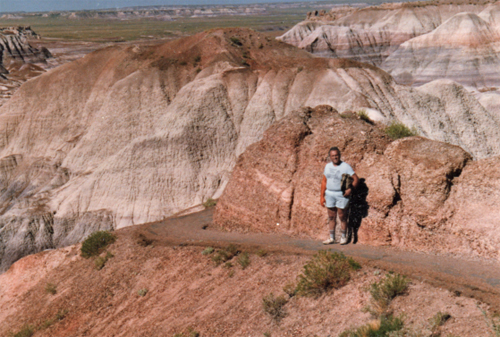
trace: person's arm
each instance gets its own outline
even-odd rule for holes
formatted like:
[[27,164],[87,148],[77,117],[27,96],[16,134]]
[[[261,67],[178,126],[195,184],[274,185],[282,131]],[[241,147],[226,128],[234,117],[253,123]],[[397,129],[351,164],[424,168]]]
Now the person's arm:
[[321,184],[321,188],[320,205],[324,207],[325,207],[325,194],[327,183],[326,175],[325,177],[323,174],[323,178]]
[[[355,172],[351,177],[353,178],[352,187],[355,188],[356,188],[359,182],[359,177],[358,177]],[[344,194],[344,197],[347,197],[351,195],[352,194],[352,190],[351,189],[347,189]]]

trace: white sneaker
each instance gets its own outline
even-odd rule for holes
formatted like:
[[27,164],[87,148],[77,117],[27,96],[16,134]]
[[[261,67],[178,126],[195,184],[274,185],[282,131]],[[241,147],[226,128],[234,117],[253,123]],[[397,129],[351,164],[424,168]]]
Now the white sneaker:
[[333,238],[328,238],[327,240],[323,241],[324,246],[325,245],[332,244],[335,242]]
[[340,245],[344,245],[348,243],[347,235],[346,237],[341,237],[340,244]]

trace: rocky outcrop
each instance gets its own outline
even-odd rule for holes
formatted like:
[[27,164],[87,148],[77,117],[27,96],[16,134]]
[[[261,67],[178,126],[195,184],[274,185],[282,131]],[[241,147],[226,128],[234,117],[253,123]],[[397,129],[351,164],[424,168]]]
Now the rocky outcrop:
[[497,258],[500,246],[500,236],[494,231],[499,225],[498,214],[500,171],[498,167],[498,157],[476,161],[466,152],[459,147],[419,137],[414,137],[391,141],[375,126],[361,120],[343,118],[331,107],[321,106],[314,109],[303,109],[274,124],[265,134],[262,140],[248,148],[239,158],[229,183],[217,205],[214,220],[220,227],[241,231],[276,232],[299,236],[321,238],[326,235],[326,210],[319,204],[320,184],[328,150],[332,145],[341,148],[343,160],[351,164],[362,181],[351,201],[350,225],[353,230],[353,240],[372,245],[391,245],[405,249]]
[[42,66],[52,56],[48,49],[44,47],[38,49],[30,45],[28,39],[40,38],[30,27],[9,27],[7,28],[0,28],[0,106],[9,99],[22,83],[45,72]]
[[[414,89],[399,85],[384,71],[355,61],[314,58],[308,53],[250,30],[227,29],[208,31],[191,37],[150,47],[118,46],[96,51],[77,61],[63,65],[24,84],[0,111],[0,257],[5,268],[20,255],[80,240],[91,230],[102,228],[116,228],[158,220],[222,194],[239,155],[250,145],[260,140],[264,132],[275,122],[304,106],[330,105],[339,111],[364,109],[374,120],[398,120],[418,130],[423,136],[463,146],[478,159],[498,154],[500,141],[498,124],[461,85],[449,82],[434,83],[434,90]],[[467,116],[462,121],[454,120],[459,116]]]

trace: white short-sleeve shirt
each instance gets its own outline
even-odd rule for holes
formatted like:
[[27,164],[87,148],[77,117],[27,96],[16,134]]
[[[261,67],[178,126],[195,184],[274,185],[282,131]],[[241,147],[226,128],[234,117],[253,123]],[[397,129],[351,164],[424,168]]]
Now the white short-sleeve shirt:
[[348,174],[351,176],[355,174],[355,173],[351,166],[345,162],[341,162],[341,165],[336,166],[331,162],[325,165],[324,174],[327,179],[327,187],[326,187],[328,191],[341,191],[341,179],[343,174]]

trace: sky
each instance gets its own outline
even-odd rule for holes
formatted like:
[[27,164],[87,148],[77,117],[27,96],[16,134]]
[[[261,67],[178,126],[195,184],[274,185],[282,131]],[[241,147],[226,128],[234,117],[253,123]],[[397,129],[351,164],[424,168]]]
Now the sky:
[[23,11],[28,12],[51,11],[104,9],[109,8],[119,8],[137,6],[172,5],[197,5],[220,4],[237,4],[254,3],[285,2],[292,2],[295,0],[0,0],[0,12],[14,12]]

